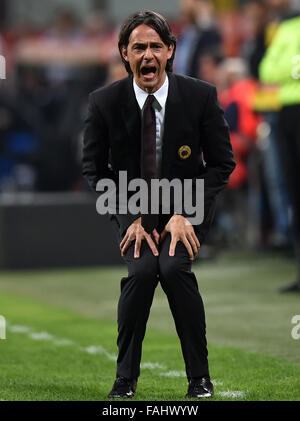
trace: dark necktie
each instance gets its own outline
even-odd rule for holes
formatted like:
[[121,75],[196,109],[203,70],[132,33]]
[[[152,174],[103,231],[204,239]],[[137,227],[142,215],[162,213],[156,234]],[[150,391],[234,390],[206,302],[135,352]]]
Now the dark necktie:
[[147,182],[148,188],[148,214],[142,215],[142,219],[141,222],[146,232],[151,233],[154,228],[158,226],[158,215],[156,214],[151,215],[151,193],[150,189],[151,185],[151,179],[157,178],[156,157],[156,122],[155,111],[152,105],[155,98],[153,95],[148,95],[144,107],[142,119],[141,151],[141,178]]

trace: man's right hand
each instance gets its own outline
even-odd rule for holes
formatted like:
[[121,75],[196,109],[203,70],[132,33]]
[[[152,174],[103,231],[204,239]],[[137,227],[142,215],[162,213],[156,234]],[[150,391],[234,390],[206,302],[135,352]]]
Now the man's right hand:
[[[140,217],[132,223],[128,228],[125,235],[120,244],[121,254],[123,257],[131,244],[131,242],[135,240],[134,258],[140,258],[140,251],[142,240],[146,240],[150,248],[155,256],[159,254],[155,244],[150,234],[146,232],[141,224],[141,217]],[[155,228],[152,233],[156,243],[159,244],[159,234]]]

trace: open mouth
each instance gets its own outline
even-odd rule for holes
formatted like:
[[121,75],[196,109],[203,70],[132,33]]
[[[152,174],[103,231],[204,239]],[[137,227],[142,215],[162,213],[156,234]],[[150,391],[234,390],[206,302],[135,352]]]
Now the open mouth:
[[155,66],[144,66],[141,68],[141,72],[145,79],[151,80],[150,79],[154,78],[155,74],[157,70]]

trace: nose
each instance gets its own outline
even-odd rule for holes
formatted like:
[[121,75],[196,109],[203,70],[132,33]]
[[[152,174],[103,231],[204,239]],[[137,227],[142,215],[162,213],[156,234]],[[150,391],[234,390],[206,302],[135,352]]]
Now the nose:
[[149,61],[150,60],[153,58],[153,54],[151,49],[150,46],[145,50],[144,57],[144,59]]

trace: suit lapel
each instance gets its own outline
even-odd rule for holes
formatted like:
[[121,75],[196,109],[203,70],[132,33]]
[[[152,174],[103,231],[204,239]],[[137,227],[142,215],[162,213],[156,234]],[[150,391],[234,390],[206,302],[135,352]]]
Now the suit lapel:
[[128,76],[127,83],[124,92],[122,103],[122,109],[121,111],[122,115],[130,141],[129,148],[129,153],[133,155],[138,162],[138,165],[140,165],[139,159],[140,155],[141,121],[140,111],[135,95],[133,87],[133,80],[132,76]]
[[164,130],[162,145],[162,163],[163,177],[166,172],[166,169],[170,163],[170,159],[167,158],[173,155],[169,153],[171,149],[172,144],[178,135],[178,129],[180,125],[180,97],[176,77],[173,73],[168,73],[169,81],[168,97],[167,97],[165,113]]

